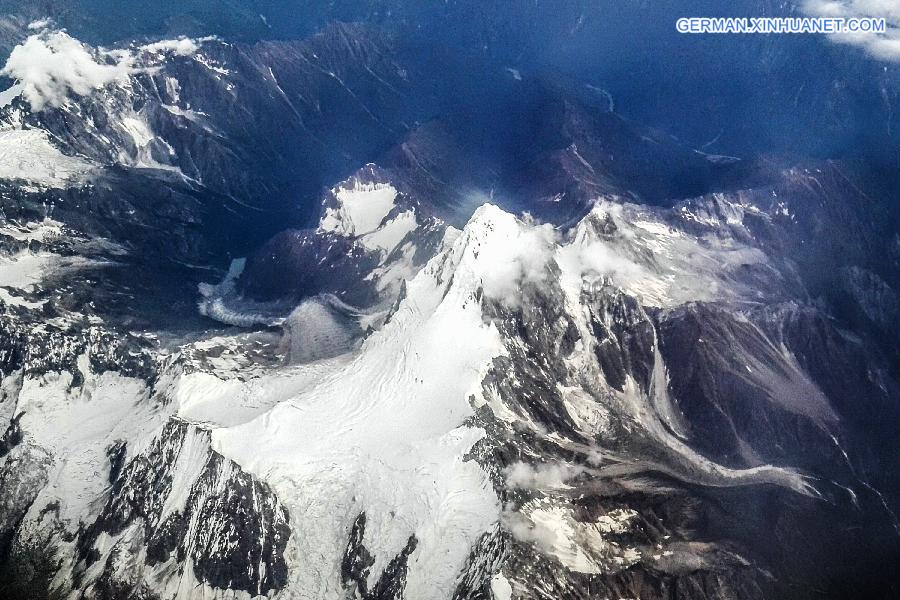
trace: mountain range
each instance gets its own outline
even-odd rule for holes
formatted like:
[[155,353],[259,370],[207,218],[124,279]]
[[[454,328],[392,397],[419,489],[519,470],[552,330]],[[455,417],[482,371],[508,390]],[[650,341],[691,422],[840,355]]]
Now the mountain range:
[[73,2],[0,2],[0,45],[6,58],[0,117],[0,597],[16,600],[358,599],[381,600],[895,598],[900,592],[900,447],[900,213],[897,200],[899,156],[893,115],[900,103],[897,62],[817,36],[691,37],[674,32],[676,16],[813,14],[813,3],[597,2],[348,1],[308,4],[201,0],[147,5],[80,0]]

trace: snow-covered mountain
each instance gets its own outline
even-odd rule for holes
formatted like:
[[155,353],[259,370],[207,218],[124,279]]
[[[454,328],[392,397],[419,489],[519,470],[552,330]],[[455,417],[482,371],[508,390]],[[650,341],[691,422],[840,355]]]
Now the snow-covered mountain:
[[900,548],[898,449],[892,442],[900,419],[900,244],[893,177],[866,161],[712,156],[623,118],[566,83],[499,68],[489,97],[510,101],[503,139],[486,140],[461,126],[442,92],[443,72],[422,70],[402,40],[371,25],[333,23],[307,39],[237,43],[213,37],[152,39],[94,48],[45,22],[24,30],[3,71],[11,85],[0,97],[0,588],[2,598],[141,599],[313,599],[750,598],[892,597]]

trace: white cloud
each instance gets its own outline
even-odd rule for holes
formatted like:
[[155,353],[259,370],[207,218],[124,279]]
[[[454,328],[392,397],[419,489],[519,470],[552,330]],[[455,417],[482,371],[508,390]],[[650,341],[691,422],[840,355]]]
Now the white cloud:
[[627,256],[622,247],[608,241],[579,239],[563,245],[559,233],[550,224],[537,224],[529,218],[519,220],[495,208],[489,212],[484,206],[475,214],[488,213],[493,215],[484,227],[493,233],[478,247],[478,262],[482,288],[486,296],[512,308],[520,306],[523,286],[545,284],[551,272],[550,265],[555,262],[566,274],[577,279],[580,285],[582,277],[601,278],[623,288],[630,288],[646,280],[649,275],[645,269]]
[[189,38],[183,37],[182,38],[171,40],[163,40],[145,45],[139,47],[141,50],[151,53],[163,53],[170,52],[179,56],[188,56],[196,52],[199,48],[198,42]]
[[42,29],[14,48],[0,74],[16,79],[21,86],[21,93],[30,104],[33,111],[40,111],[47,107],[60,107],[70,95],[86,96],[113,82],[125,80],[130,74],[140,71],[149,65],[135,66],[139,53],[187,56],[197,51],[200,43],[211,38],[164,40],[137,47],[136,51],[127,49],[109,50],[94,49],[69,36],[65,31],[51,31],[46,29],[47,21],[37,21],[28,26],[33,29]]
[[592,275],[610,278],[619,286],[624,287],[646,275],[645,270],[639,265],[622,255],[619,250],[613,248],[601,241],[595,241],[585,245],[573,244],[561,249],[558,260],[571,261],[569,265],[575,268],[572,270],[584,275]]
[[800,5],[801,10],[809,16],[820,17],[865,18],[884,18],[887,24],[886,33],[843,33],[829,36],[833,41],[860,47],[874,57],[883,60],[900,62],[900,3],[896,0],[804,0]]
[[562,463],[554,464],[540,464],[533,466],[524,462],[517,462],[508,466],[504,471],[507,483],[510,487],[519,488],[550,489],[565,486],[566,482],[584,471],[583,468]]
[[22,86],[22,93],[36,112],[47,106],[60,106],[71,92],[82,97],[112,82],[127,77],[131,67],[130,60],[122,59],[117,62],[107,63],[89,48],[62,31],[39,33],[28,37],[25,42],[15,47],[1,73],[19,81]]
[[529,284],[539,284],[544,282],[547,275],[547,266],[553,255],[556,239],[556,235],[551,225],[546,224],[533,227],[520,226],[510,231],[508,237],[495,243],[486,244],[480,251],[479,262],[481,269],[482,287],[486,295],[511,307],[518,306],[521,299],[521,286]]
[[42,30],[47,28],[52,22],[48,19],[42,19],[40,20],[36,20],[31,22],[27,26],[29,30]]

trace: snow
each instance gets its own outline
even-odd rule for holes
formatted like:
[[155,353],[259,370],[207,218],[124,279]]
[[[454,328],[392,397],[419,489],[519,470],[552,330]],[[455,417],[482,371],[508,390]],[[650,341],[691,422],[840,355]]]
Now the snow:
[[246,258],[232,259],[229,270],[219,284],[202,283],[197,286],[202,299],[198,300],[198,311],[203,315],[223,323],[243,327],[250,327],[258,325],[273,326],[281,325],[284,321],[284,316],[291,308],[280,302],[256,302],[242,297],[236,290],[236,281],[245,268]]
[[593,397],[581,388],[559,386],[565,411],[579,429],[587,433],[592,437],[610,432],[611,426],[609,410],[601,404]]
[[[478,209],[460,237],[477,247],[480,268],[476,275],[486,294],[514,308],[523,301],[522,286],[529,283],[551,288],[558,286],[563,295],[565,309],[580,332],[579,340],[594,339],[583,305],[583,293],[593,294],[606,285],[638,298],[643,305],[667,307],[698,299],[739,299],[744,292],[739,281],[729,278],[731,269],[744,263],[764,260],[760,253],[727,238],[704,243],[664,225],[660,217],[633,205],[600,202],[567,238],[562,239],[542,226],[519,220],[488,204]],[[579,342],[568,360],[573,371],[593,374],[583,391],[590,395],[601,391],[607,398],[606,406],[632,422],[667,450],[671,466],[653,465],[697,484],[717,486],[731,486],[770,483],[784,486],[801,494],[816,496],[818,492],[803,475],[794,470],[766,464],[747,469],[729,469],[702,456],[685,443],[682,417],[668,396],[666,367],[655,343],[651,387],[646,393],[629,375],[622,391],[605,387],[591,346]],[[572,388],[562,390],[566,408],[575,418],[575,422],[587,427],[586,436],[594,436],[607,420],[602,412],[590,413],[590,399]],[[487,244],[472,236],[501,237],[503,244]],[[806,388],[800,397],[815,400],[816,411],[821,409],[821,401]],[[609,220],[615,224],[615,229],[594,226]],[[509,421],[509,413],[503,406],[498,418]],[[568,558],[584,568],[582,559],[576,555]],[[489,399],[483,401],[495,409],[498,404]],[[520,425],[528,425],[527,419],[518,418]]]
[[244,327],[250,327],[256,325],[278,325],[283,319],[273,317],[260,310],[260,307],[251,302],[243,302],[236,293],[236,280],[242,273],[246,264],[246,258],[233,259],[225,276],[219,284],[199,283],[198,288],[201,298],[198,303],[198,311],[203,315],[226,324]]
[[134,153],[130,155],[121,149],[118,158],[121,163],[139,168],[158,169],[170,171],[186,180],[191,180],[180,168],[169,163],[158,161],[154,155],[154,148],[163,150],[169,158],[176,156],[174,150],[163,138],[156,135],[152,130],[145,117],[138,113],[120,116],[118,123],[121,128],[132,140],[134,144]]
[[512,588],[509,582],[502,573],[497,573],[491,578],[490,587],[491,592],[495,600],[511,600],[512,596]]
[[320,230],[351,236],[360,236],[372,232],[378,227],[394,206],[394,202],[397,196],[397,191],[392,185],[384,183],[364,183],[354,179],[350,183],[337,187],[333,191],[338,203],[337,208],[328,208],[320,223]]
[[346,357],[339,357],[334,359],[289,367],[246,380],[226,377],[220,372],[196,372],[180,374],[166,390],[166,397],[173,401],[178,414],[182,419],[207,427],[232,427],[248,422],[265,413],[280,403],[288,400],[306,388],[316,385],[331,371],[347,363]]
[[108,485],[106,448],[118,440],[126,440],[130,447],[139,446],[141,437],[146,439],[155,426],[152,404],[149,400],[149,391],[143,381],[109,372],[94,376],[88,369],[87,356],[83,355],[77,363],[86,380],[81,387],[72,387],[72,373],[50,373],[39,378],[25,377],[16,409],[24,414],[19,424],[31,441],[50,451],[54,459],[49,481],[32,508],[38,511],[51,502],[59,502],[61,519],[73,530],[98,507],[96,502]]
[[154,136],[148,125],[143,120],[133,117],[126,117],[121,120],[122,125],[132,138],[136,146],[140,148],[149,144],[153,140]]
[[46,252],[33,253],[29,251],[23,251],[9,257],[0,257],[0,287],[9,287],[26,291],[30,291],[40,280],[47,265],[54,255]]
[[[744,265],[765,264],[766,258],[761,251],[743,245],[729,238],[704,238],[699,240],[669,226],[660,214],[645,211],[634,205],[599,200],[589,216],[576,226],[573,233],[565,238],[549,226],[523,222],[509,230],[506,244],[485,250],[483,286],[485,294],[510,307],[518,306],[523,285],[543,285],[547,281],[549,264],[555,263],[561,271],[561,286],[576,300],[582,290],[610,286],[616,287],[637,298],[646,306],[671,307],[692,301],[723,300],[740,297],[744,289],[733,277]],[[593,224],[610,220],[616,225],[612,233],[599,233]]]
[[388,254],[401,243],[405,236],[416,229],[418,225],[414,211],[409,210],[401,213],[376,230],[364,236],[361,240],[364,246],[371,250],[381,250]]
[[172,102],[178,103],[180,100],[181,86],[179,81],[175,78],[170,76],[165,76],[165,83],[166,93]]
[[162,107],[163,108],[172,114],[182,117],[192,122],[200,124],[206,130],[211,132],[214,130],[204,123],[204,119],[207,115],[200,111],[182,108],[176,105],[163,104]]
[[29,129],[0,131],[0,178],[25,180],[32,183],[53,188],[63,188],[75,182],[92,168],[91,163],[82,158],[65,155],[51,143],[45,131]]
[[19,82],[0,92],[0,108],[7,106],[17,97],[22,93],[23,87]]
[[597,522],[593,522],[576,519],[573,510],[566,505],[545,498],[527,501],[518,512],[505,514],[506,524],[515,538],[523,542],[532,543],[541,551],[554,557],[570,570],[587,574],[596,574],[619,570],[640,561],[640,554],[635,548],[623,547],[611,537],[628,532],[631,528],[630,523],[638,513],[632,510],[616,510],[600,516]]
[[[615,540],[632,529],[635,511],[613,509],[587,522],[573,511],[570,498],[581,477],[604,469],[559,462],[542,464],[516,463],[503,473],[508,486],[536,492],[518,511],[502,507],[490,479],[479,463],[467,457],[486,432],[470,423],[476,407],[487,405],[502,420],[523,427],[538,426],[517,414],[516,398],[497,398],[481,384],[508,341],[482,313],[482,294],[514,308],[522,305],[525,284],[551,288],[581,335],[567,362],[583,379],[558,385],[565,409],[586,438],[595,439],[609,427],[611,410],[670,452],[670,463],[650,467],[705,485],[780,484],[810,495],[815,492],[797,472],[767,465],[745,470],[727,469],[697,454],[671,432],[680,430],[678,415],[667,396],[665,364],[657,351],[649,393],[629,378],[622,392],[601,388],[583,304],[584,283],[598,276],[628,291],[650,280],[654,301],[679,302],[668,286],[691,271],[707,288],[720,271],[705,270],[723,246],[684,246],[688,237],[653,214],[601,203],[590,218],[613,218],[615,233],[600,235],[583,222],[570,237],[487,205],[478,209],[462,232],[448,228],[441,251],[407,283],[406,294],[384,326],[359,343],[349,309],[319,297],[305,302],[286,319],[281,349],[284,365],[244,368],[254,340],[249,335],[216,337],[178,347],[178,360],[160,379],[152,396],[145,383],[113,373],[91,374],[87,354],[77,361],[86,383],[74,389],[69,372],[25,379],[19,402],[27,435],[55,457],[50,481],[33,510],[62,499],[61,514],[70,529],[95,512],[107,485],[105,449],[118,439],[128,440],[129,454],[143,446],[171,414],[192,425],[174,468],[173,491],[165,500],[164,515],[181,509],[210,447],[271,486],[289,511],[292,532],[286,552],[289,579],[283,598],[345,599],[339,570],[352,523],[362,511],[367,515],[363,543],[374,559],[367,582],[372,586],[412,535],[419,541],[410,558],[405,597],[411,600],[451,597],[471,550],[483,534],[499,526],[575,571],[590,574],[621,570],[641,560],[641,553]],[[0,259],[0,280],[19,290],[34,286],[59,257],[27,252]],[[219,285],[201,285],[201,309],[215,315],[216,303],[235,298],[235,283],[246,263],[239,258]],[[58,233],[60,224],[47,220],[0,230],[20,240],[43,240]],[[206,587],[194,589],[189,561],[184,576],[165,580],[182,598],[206,595]],[[512,598],[512,586],[502,573],[494,573],[489,585],[496,598]],[[101,537],[97,547],[105,557],[117,539]],[[276,333],[266,332],[265,344],[277,345]],[[685,247],[702,256],[678,256]],[[374,231],[390,228],[403,213]]]
[[394,260],[373,270],[366,279],[375,279],[377,288],[382,293],[389,291],[386,295],[393,298],[399,290],[401,283],[410,279],[416,274],[417,270],[415,263],[416,245],[411,242],[406,242],[400,248]]
[[232,72],[211,58],[201,53],[197,53],[192,56],[194,60],[216,74],[217,78],[229,76]]
[[276,316],[254,303],[250,302],[233,301],[224,297],[210,297],[199,301],[199,312],[205,316],[225,324],[241,327],[251,327],[259,325],[270,326],[280,325],[283,321],[283,317]]
[[[45,251],[22,250],[12,255],[0,255],[0,299],[9,304],[34,309],[43,305],[47,299],[32,302],[25,300],[19,292],[30,293],[40,291],[38,285],[47,275],[89,267],[100,267],[116,264],[110,261],[86,258],[79,256],[63,256]],[[59,227],[52,221],[47,220],[41,225],[31,224],[35,228],[29,229],[27,225],[24,230],[8,225],[0,229],[0,235],[12,235],[23,241],[45,239],[55,234]]]
[[[590,215],[577,225],[572,234],[564,237],[549,226],[523,222],[509,230],[506,244],[485,250],[483,286],[486,295],[510,307],[516,307],[521,299],[522,286],[546,284],[551,263],[555,263],[561,271],[561,286],[576,300],[583,289],[613,286],[639,299],[644,306],[671,307],[692,301],[722,300],[740,297],[744,290],[732,275],[748,264],[765,264],[766,259],[761,251],[743,245],[729,238],[706,238],[699,240],[669,226],[660,214],[645,211],[638,206],[601,200],[595,206]],[[616,225],[613,232],[599,233],[593,224],[610,220]]]
[[195,427],[189,427],[185,434],[185,438],[179,450],[172,472],[171,491],[166,497],[160,513],[159,522],[165,522],[168,516],[177,512],[183,512],[190,494],[191,489],[202,472],[209,454],[209,445],[207,435]]
[[0,300],[8,304],[34,309],[43,304],[30,302],[4,288],[10,288],[27,292],[33,291],[35,286],[42,278],[53,258],[53,254],[45,252],[34,253],[26,250],[11,256],[0,256]]
[[45,242],[61,234],[63,223],[45,217],[41,222],[29,222],[23,225],[18,225],[11,223],[3,224],[0,228],[0,235],[12,238],[22,242],[26,242],[34,241]]
[[[739,282],[736,275],[744,265],[765,264],[767,259],[761,251],[744,245],[727,236],[711,236],[698,239],[669,226],[661,215],[631,204],[623,204],[602,200],[595,205],[590,215],[577,225],[571,239],[558,247],[555,259],[562,271],[562,284],[570,296],[577,297],[584,287],[612,285],[639,299],[644,306],[669,308],[693,301],[708,301],[736,299],[746,294],[748,288]],[[615,232],[599,235],[591,223],[607,219],[615,223]]]
[[250,419],[258,414],[243,396],[247,385],[238,379],[223,379],[211,373],[196,372],[180,376],[166,392],[167,397],[173,400],[179,415],[186,420],[199,424],[231,425],[249,420],[245,415],[250,415]]
[[291,571],[290,587],[310,598],[344,598],[340,582],[340,561],[352,522],[361,511],[368,515],[364,543],[375,559],[368,581],[373,585],[391,559],[404,548],[410,535],[415,535],[419,543],[410,558],[406,596],[410,600],[450,596],[473,543],[499,519],[500,507],[486,474],[477,463],[463,457],[485,433],[464,423],[474,412],[469,398],[480,395],[480,384],[494,357],[503,351],[498,330],[483,320],[476,291],[488,265],[485,260],[518,226],[514,218],[493,208],[478,212],[475,224],[408,283],[407,295],[386,325],[370,336],[348,362],[305,385],[261,415],[242,425],[215,429],[212,433],[213,448],[272,485],[289,510],[294,532],[288,550],[291,559],[305,566]]

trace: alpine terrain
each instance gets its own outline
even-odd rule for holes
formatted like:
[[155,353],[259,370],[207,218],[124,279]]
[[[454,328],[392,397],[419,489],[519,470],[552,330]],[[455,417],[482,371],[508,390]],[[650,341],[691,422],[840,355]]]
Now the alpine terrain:
[[[900,13],[887,2],[674,2],[344,0],[339,2],[200,0],[150,5],[92,0],[0,3],[0,530],[0,600],[458,600],[567,599],[716,600],[900,598],[900,50]],[[870,38],[817,35],[682,36],[673,25],[682,16],[826,16],[886,17],[889,30]]]

